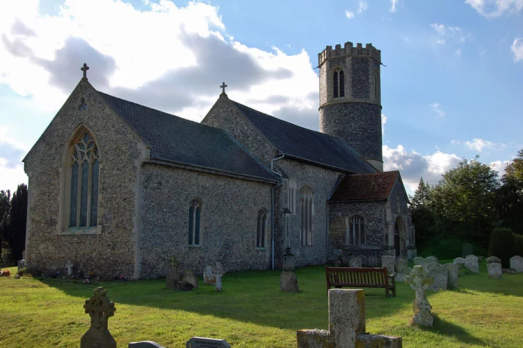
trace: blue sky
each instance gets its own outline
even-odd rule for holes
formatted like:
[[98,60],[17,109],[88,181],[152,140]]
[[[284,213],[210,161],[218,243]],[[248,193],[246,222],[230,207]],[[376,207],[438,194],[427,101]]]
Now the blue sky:
[[371,43],[382,51],[382,119],[384,124],[383,151],[386,170],[400,169],[409,193],[415,188],[421,175],[433,185],[462,159],[480,155],[480,161],[491,165],[502,174],[506,163],[523,147],[521,132],[523,126],[523,0],[433,0],[299,1],[205,1],[201,2],[144,0],[120,1],[112,0],[58,1],[2,1],[0,7],[0,189],[14,189],[18,183],[28,182],[20,161],[45,129],[81,77],[80,68],[85,61],[91,68],[87,75],[95,88],[113,95],[197,121],[203,118],[220,93],[219,85],[225,80],[229,98],[273,115],[312,129],[318,130],[318,93],[317,56],[326,46],[350,42]]

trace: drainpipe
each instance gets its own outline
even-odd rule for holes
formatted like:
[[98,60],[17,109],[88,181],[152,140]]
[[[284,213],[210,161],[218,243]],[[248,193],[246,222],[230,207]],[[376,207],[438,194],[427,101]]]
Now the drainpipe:
[[271,159],[271,172],[278,176],[279,180],[277,184],[271,188],[271,194],[271,269],[274,270],[275,268],[275,189],[283,185],[282,174],[274,171],[274,162],[282,159],[286,156],[283,154],[280,155],[282,156]]

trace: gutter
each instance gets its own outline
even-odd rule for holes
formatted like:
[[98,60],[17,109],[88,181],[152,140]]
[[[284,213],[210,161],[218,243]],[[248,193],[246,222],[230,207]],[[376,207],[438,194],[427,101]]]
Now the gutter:
[[276,157],[271,160],[271,172],[279,177],[278,183],[272,187],[271,192],[271,269],[274,270],[275,268],[275,189],[281,187],[283,183],[282,178],[282,174],[278,172],[274,171],[274,162],[282,159],[286,156],[282,153],[280,157]]

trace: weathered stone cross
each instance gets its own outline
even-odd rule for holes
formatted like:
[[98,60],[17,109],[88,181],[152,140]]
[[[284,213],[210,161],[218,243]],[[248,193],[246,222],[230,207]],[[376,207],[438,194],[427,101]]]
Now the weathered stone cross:
[[108,321],[109,317],[114,316],[116,309],[113,301],[112,303],[107,296],[107,291],[101,287],[94,290],[94,294],[90,299],[86,300],[84,305],[85,313],[89,314],[91,318],[91,325],[88,331],[82,336],[80,348],[116,348],[116,342],[108,330]]
[[225,94],[225,88],[228,87],[224,82],[221,83],[223,84],[219,87],[222,88],[222,94]]
[[69,259],[66,265],[67,269],[67,273],[69,277],[70,276],[72,275],[72,267],[74,266],[70,260]]
[[87,79],[86,74],[87,74],[87,70],[89,70],[89,68],[86,63],[84,63],[82,68],[81,69],[83,72],[83,78],[86,79]]

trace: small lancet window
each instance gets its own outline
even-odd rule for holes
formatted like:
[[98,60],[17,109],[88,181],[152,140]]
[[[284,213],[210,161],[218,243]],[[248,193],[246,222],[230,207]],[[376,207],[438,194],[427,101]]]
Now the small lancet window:
[[380,99],[380,87],[379,83],[380,83],[379,75],[377,71],[375,71],[374,74],[374,86],[375,92],[374,90],[375,95],[375,99],[378,103]]
[[346,235],[347,233],[346,240],[346,245],[365,245],[365,236],[364,219],[362,216],[356,215],[347,220]]
[[82,111],[83,110],[87,110],[88,108],[88,107],[85,101],[85,98],[82,97],[78,107],[78,110]]
[[188,244],[194,246],[199,246],[201,237],[201,203],[197,200],[192,200],[189,210],[189,223],[188,240]]
[[314,217],[314,204],[313,200],[314,196],[313,192],[310,188],[306,187],[301,190],[301,238],[302,246],[312,246],[313,215]]
[[86,130],[79,139],[73,146],[70,157],[70,171],[69,222],[68,227],[88,227],[97,226],[98,202],[99,172],[100,167],[98,149],[94,139]]
[[256,243],[256,247],[259,248],[265,248],[266,233],[267,217],[267,212],[264,208],[258,212],[257,223]]
[[344,89],[345,91],[344,85],[345,79],[343,70],[339,69],[334,70],[333,79],[333,98],[337,98],[344,97]]

